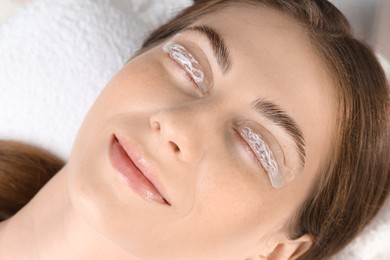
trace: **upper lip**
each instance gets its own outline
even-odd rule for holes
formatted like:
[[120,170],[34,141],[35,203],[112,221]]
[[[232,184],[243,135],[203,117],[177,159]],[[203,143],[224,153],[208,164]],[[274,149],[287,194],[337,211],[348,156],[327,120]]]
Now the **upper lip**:
[[134,164],[139,170],[150,182],[156,189],[164,199],[168,205],[172,205],[168,199],[165,191],[156,171],[154,167],[152,167],[151,160],[145,158],[144,154],[134,142],[129,141],[124,138],[119,137],[115,133],[115,137],[123,148],[126,153],[131,160]]

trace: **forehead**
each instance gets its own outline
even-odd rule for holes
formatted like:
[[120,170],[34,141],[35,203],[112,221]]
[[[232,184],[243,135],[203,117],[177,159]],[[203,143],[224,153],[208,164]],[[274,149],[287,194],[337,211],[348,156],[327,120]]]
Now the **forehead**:
[[241,6],[227,7],[205,16],[198,20],[195,25],[207,24],[217,30],[224,39],[232,58],[232,66],[229,74],[225,76],[226,84],[239,86],[251,95],[254,93],[276,103],[286,111],[300,125],[306,140],[307,166],[306,171],[317,172],[324,159],[328,157],[329,148],[335,126],[335,103],[332,78],[320,56],[313,46],[306,30],[294,19],[288,15],[268,7],[254,6],[247,7]]
[[[240,65],[251,65],[252,68],[256,68],[258,74],[268,75],[261,80],[274,80],[279,87],[292,85],[291,82],[298,83],[302,75],[312,75],[312,77],[306,77],[304,80],[311,79],[318,83],[318,81],[331,83],[327,67],[322,61],[320,56],[316,51],[312,44],[308,31],[294,19],[288,15],[279,11],[259,5],[244,6],[242,5],[236,5],[222,8],[217,11],[204,16],[193,24],[198,25],[206,24],[215,29],[221,34],[227,45],[230,53],[234,56],[235,71],[246,72]],[[321,72],[317,69],[321,66]]]
[[260,5],[235,5],[224,7],[216,11],[202,17],[194,23],[196,25],[207,24],[216,29],[224,38],[232,51],[240,55],[266,59],[278,56],[279,59],[274,59],[272,63],[276,63],[280,59],[287,58],[298,52],[302,54],[301,52],[304,48],[306,52],[313,52],[306,30],[297,21],[287,14],[271,8]]

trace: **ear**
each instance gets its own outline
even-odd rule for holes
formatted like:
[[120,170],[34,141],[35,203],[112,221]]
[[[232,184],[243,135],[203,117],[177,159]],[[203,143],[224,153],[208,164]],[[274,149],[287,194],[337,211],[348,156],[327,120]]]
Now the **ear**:
[[297,259],[310,249],[314,243],[314,242],[311,236],[307,234],[306,234],[295,240],[287,240],[284,242],[278,244],[271,253],[266,259],[271,260],[278,260]]

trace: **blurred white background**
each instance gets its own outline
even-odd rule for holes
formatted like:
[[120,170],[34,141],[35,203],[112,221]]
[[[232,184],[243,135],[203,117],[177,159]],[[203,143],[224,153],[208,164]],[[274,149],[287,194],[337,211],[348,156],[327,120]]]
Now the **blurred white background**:
[[368,43],[378,52],[385,56],[390,61],[390,0],[329,0],[333,3],[346,15],[353,27],[357,36],[361,39],[365,40]]

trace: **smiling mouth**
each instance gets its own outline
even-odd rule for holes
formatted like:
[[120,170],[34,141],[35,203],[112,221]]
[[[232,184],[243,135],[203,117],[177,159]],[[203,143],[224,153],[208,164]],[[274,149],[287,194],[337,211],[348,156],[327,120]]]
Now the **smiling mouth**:
[[136,165],[135,161],[140,159],[131,158],[135,157],[136,151],[131,150],[131,152],[129,147],[124,148],[120,141],[115,135],[110,148],[110,159],[112,165],[120,175],[120,179],[123,181],[137,194],[148,201],[152,201],[161,204],[166,205],[170,205],[166,199],[162,196],[160,192],[152,182],[145,175]]

